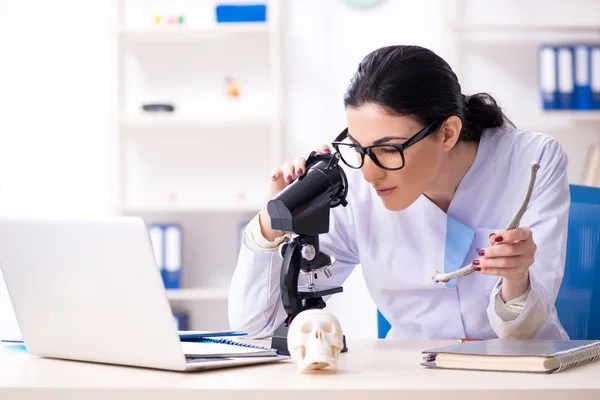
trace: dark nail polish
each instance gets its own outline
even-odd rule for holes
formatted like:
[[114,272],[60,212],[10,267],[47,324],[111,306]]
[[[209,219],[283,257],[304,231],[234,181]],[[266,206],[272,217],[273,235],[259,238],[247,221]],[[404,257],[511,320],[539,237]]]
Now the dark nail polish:
[[292,179],[291,175],[287,175],[286,177],[286,181],[289,182],[293,181],[292,180]]
[[484,249],[482,249],[478,251],[478,255],[483,257],[485,254],[485,253]]
[[479,267],[474,267],[474,270],[477,271],[481,271],[481,268]]
[[331,150],[328,148],[324,148],[324,152],[326,153],[330,153]]
[[480,264],[480,261],[479,260],[475,260],[471,263],[476,266]]
[[297,174],[300,175],[303,173],[303,169],[302,168],[298,168],[297,170]]
[[501,242],[503,241],[503,237],[501,236],[499,236],[495,238],[495,242]]

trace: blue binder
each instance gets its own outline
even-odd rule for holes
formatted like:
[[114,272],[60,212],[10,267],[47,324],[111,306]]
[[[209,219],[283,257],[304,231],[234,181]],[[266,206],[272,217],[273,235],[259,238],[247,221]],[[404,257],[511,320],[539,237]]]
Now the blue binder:
[[591,46],[581,44],[574,46],[575,74],[574,73],[575,87],[575,108],[579,110],[588,110],[592,108],[592,94],[590,82],[591,80]]
[[558,93],[558,72],[557,49],[551,45],[542,45],[539,49],[538,69],[539,71],[539,87],[541,96],[543,110],[554,110],[559,108]]
[[574,70],[574,54],[572,46],[562,45],[557,47],[558,75],[559,109],[574,109],[575,105],[574,101],[575,97],[574,95],[575,89],[574,79],[575,75]]
[[182,265],[182,233],[181,226],[177,224],[166,224],[163,226],[164,236],[164,246],[165,252],[164,257],[165,261],[162,275],[165,286],[168,289],[177,289],[181,287]]
[[164,239],[164,230],[162,225],[158,224],[149,224],[149,232],[157,266],[159,270],[163,273],[165,263],[165,259],[164,254],[165,254]]
[[590,63],[591,72],[590,77],[590,82],[592,101],[592,109],[600,109],[600,45],[595,45],[591,46]]

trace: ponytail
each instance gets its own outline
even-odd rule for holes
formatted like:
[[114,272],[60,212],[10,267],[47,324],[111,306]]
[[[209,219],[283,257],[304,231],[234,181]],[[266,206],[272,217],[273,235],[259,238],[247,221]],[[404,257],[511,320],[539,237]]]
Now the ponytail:
[[514,127],[514,125],[504,114],[493,97],[486,93],[478,93],[470,96],[462,96],[463,102],[463,127],[461,133],[461,140],[468,141],[478,141],[484,129],[509,126]]

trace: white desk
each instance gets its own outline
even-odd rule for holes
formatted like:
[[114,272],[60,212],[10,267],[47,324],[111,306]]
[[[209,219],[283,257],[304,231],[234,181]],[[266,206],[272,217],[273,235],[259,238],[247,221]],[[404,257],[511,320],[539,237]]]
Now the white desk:
[[353,340],[348,338],[349,352],[341,355],[338,374],[298,374],[293,363],[286,361],[269,365],[249,366],[201,372],[184,373],[39,358],[22,351],[3,346],[0,350],[0,400],[23,399],[76,399],[95,400],[99,399],[174,400],[184,399],[203,400],[215,399],[306,400],[360,399],[429,400],[497,400],[538,399],[551,400],[564,399],[575,400],[600,399],[600,361],[551,375],[474,372],[427,369],[421,366],[421,350],[444,345],[451,342],[407,342],[384,340]]

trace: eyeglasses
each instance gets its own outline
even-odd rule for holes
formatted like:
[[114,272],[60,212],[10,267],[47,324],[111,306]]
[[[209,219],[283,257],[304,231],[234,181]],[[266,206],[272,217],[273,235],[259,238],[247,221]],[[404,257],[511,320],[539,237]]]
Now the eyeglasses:
[[357,170],[363,166],[365,154],[369,156],[374,163],[379,167],[385,170],[398,170],[403,168],[405,164],[404,150],[430,135],[440,127],[443,121],[436,121],[425,127],[405,142],[401,144],[385,144],[363,147],[356,144],[342,141],[348,137],[348,128],[344,129],[336,138],[332,145],[339,154],[343,162],[349,167]]

